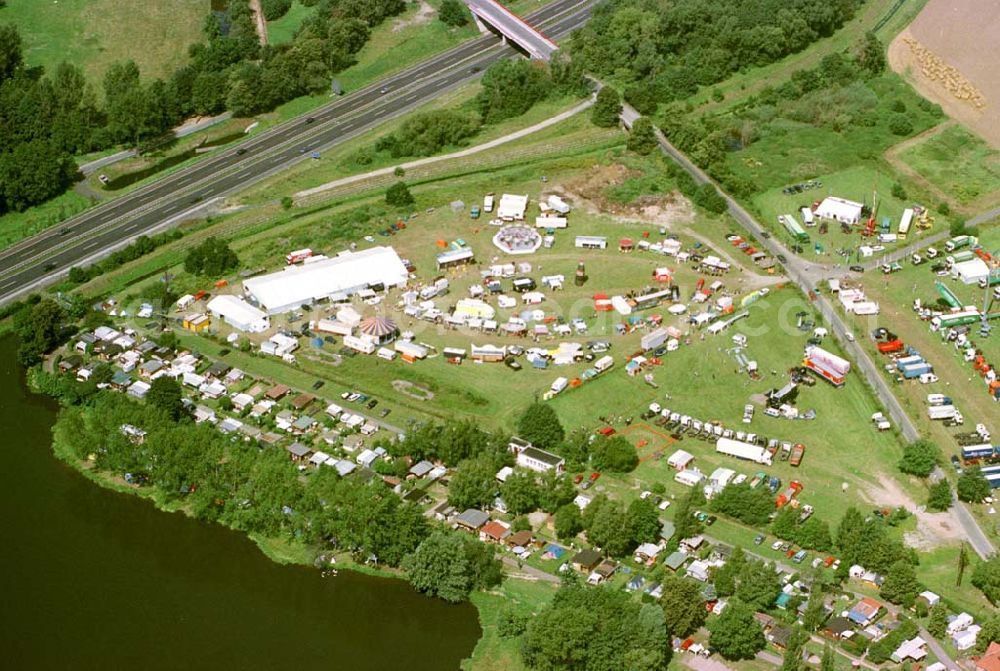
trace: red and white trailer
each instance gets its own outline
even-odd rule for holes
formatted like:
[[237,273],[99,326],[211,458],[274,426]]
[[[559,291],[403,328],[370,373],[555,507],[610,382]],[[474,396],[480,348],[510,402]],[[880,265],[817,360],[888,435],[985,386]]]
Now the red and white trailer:
[[313,256],[313,251],[308,248],[297,250],[286,255],[286,261],[288,265],[293,265],[301,262]]

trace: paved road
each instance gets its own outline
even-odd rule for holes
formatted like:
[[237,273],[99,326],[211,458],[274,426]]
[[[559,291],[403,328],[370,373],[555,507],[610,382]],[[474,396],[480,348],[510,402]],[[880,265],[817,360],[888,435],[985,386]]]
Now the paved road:
[[[137,149],[126,149],[79,166],[79,170],[83,175],[88,176],[107,166],[137,155]],[[173,138],[182,138],[232,118],[231,113],[227,112],[216,116],[207,118],[194,123],[175,128],[171,134]]]
[[[823,293],[816,294],[811,291],[830,274],[823,266],[809,263],[793,254],[778,239],[763,236],[764,229],[745,209],[724,191],[719,189],[720,194],[725,198],[729,212],[737,222],[759,241],[774,256],[781,254],[789,260],[785,265],[786,273],[805,293],[815,297],[813,302],[830,331],[855,363],[856,367],[899,428],[906,440],[912,442],[921,437],[916,427],[904,410],[875,363],[857,342],[847,339],[846,333],[853,333]],[[973,548],[980,557],[985,559],[996,550],[963,504],[954,499],[956,516]],[[705,173],[669,142],[663,134],[657,131],[658,141],[662,151],[678,163],[700,184],[713,181]],[[622,116],[627,119],[634,119],[637,113],[626,105]]]
[[[492,33],[466,43],[337,100],[312,112],[311,121],[299,119],[283,124],[238,145],[240,153],[229,148],[119,198],[103,204],[0,253],[0,304],[8,302],[64,275],[72,266],[87,263],[131,242],[135,237],[162,229],[205,204],[242,189],[309,157],[312,152],[322,151],[420,105],[473,78],[492,63],[517,53]],[[565,36],[585,23],[595,0],[557,0],[527,18],[553,36]]]

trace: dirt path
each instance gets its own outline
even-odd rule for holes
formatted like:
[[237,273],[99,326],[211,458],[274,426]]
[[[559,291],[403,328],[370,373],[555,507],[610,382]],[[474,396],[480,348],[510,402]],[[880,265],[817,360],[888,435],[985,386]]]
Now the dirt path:
[[423,25],[431,21],[436,14],[436,10],[424,0],[421,0],[418,11],[412,17],[404,19],[398,19],[392,28],[392,33],[397,33],[408,27]]
[[266,46],[268,43],[267,23],[259,0],[250,0],[249,5],[254,15],[256,31],[261,46]]
[[[420,159],[403,163],[399,166],[406,170],[456,158],[461,158],[481,153],[552,126],[579,113],[593,105],[593,99],[589,99],[557,115],[536,124],[482,144],[476,145],[460,151],[448,154]],[[397,166],[392,166],[335,180],[294,194],[295,199],[308,197],[349,184],[366,180],[375,177],[393,174]]]
[[960,524],[952,511],[937,513],[926,511],[923,505],[918,505],[900,485],[894,477],[880,472],[878,476],[878,486],[867,484],[861,490],[862,495],[872,503],[879,506],[894,507],[901,506],[917,517],[917,530],[906,534],[905,539],[908,545],[919,550],[929,550],[942,545],[957,543],[963,539],[963,535]]

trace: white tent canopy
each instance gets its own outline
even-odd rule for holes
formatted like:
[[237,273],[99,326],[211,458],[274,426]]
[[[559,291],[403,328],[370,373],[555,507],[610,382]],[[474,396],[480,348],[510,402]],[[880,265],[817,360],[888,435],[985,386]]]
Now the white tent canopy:
[[247,279],[243,283],[244,291],[258,303],[270,314],[286,312],[328,297],[336,293],[350,294],[375,285],[382,285],[387,288],[405,286],[408,278],[408,271],[393,248],[380,246],[357,252],[345,251],[335,257],[300,266],[292,266],[278,272]]
[[260,332],[267,330],[270,325],[268,315],[236,296],[230,295],[217,295],[207,305],[207,309],[214,317],[222,319],[228,324],[241,331]]

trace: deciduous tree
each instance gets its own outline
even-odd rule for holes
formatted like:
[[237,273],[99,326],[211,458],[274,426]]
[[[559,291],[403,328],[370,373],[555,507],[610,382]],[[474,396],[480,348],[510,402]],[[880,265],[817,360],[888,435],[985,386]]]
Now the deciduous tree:
[[729,601],[723,613],[709,624],[710,633],[709,646],[727,660],[734,661],[752,658],[767,645],[760,625],[754,618],[754,610],[737,599]]
[[958,498],[964,502],[981,503],[986,497],[990,496],[992,490],[990,484],[982,474],[980,468],[976,466],[972,466],[965,469],[958,479],[956,489]]
[[927,477],[934,469],[940,457],[940,451],[937,445],[926,439],[920,439],[905,446],[902,458],[899,463],[899,467],[902,472],[920,477]]
[[663,595],[660,602],[664,613],[666,628],[671,636],[685,637],[697,631],[705,622],[708,614],[701,594],[699,585],[691,580],[676,576],[668,576],[662,581]]
[[604,86],[597,94],[595,102],[591,112],[591,120],[594,125],[607,128],[616,127],[619,123],[619,118],[622,108],[620,95],[617,90],[609,86]]
[[385,201],[388,205],[401,208],[413,205],[415,201],[405,182],[398,181],[387,189],[385,197]]
[[544,449],[553,449],[563,441],[565,434],[564,430],[555,411],[549,404],[535,401],[525,409],[518,421],[517,428],[518,436],[538,447]]

